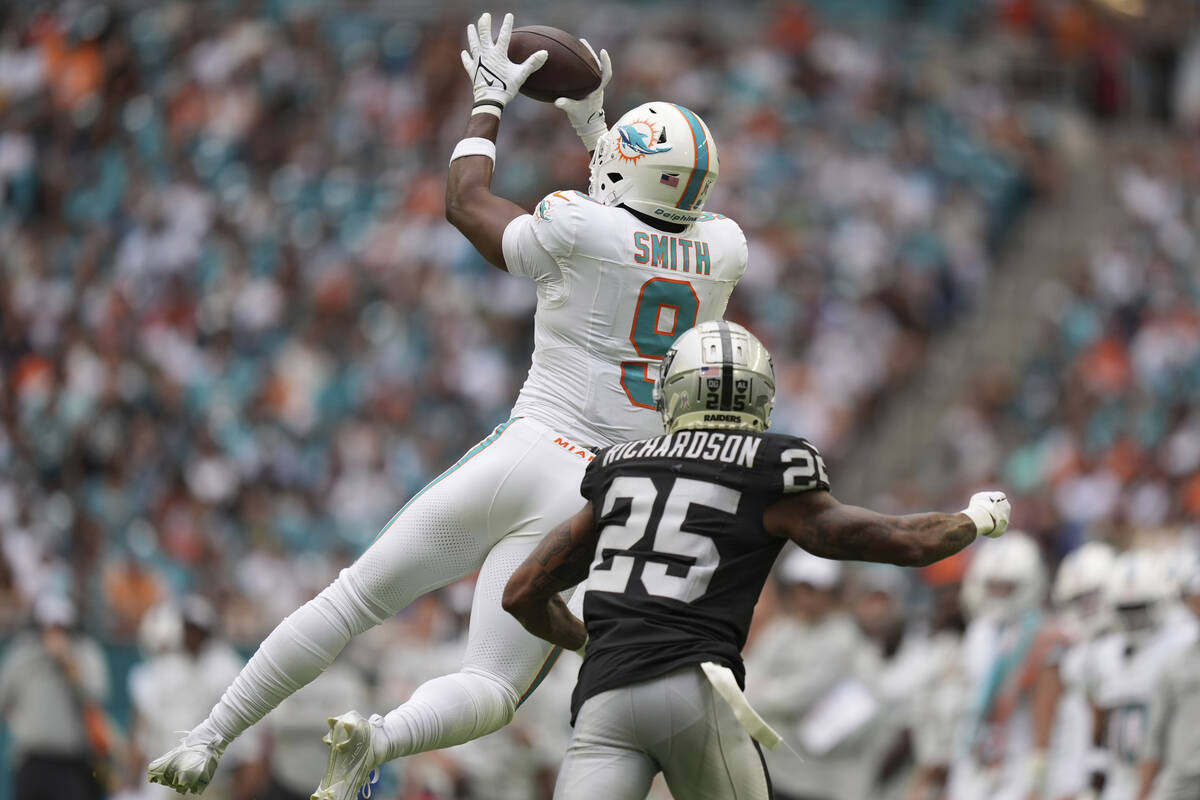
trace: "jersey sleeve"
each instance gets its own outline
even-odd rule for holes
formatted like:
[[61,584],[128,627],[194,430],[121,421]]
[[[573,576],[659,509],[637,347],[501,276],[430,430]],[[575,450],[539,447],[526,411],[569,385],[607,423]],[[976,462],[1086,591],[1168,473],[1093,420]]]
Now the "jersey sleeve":
[[1166,747],[1167,733],[1171,716],[1176,700],[1172,694],[1172,676],[1170,668],[1159,679],[1154,688],[1148,713],[1147,732],[1142,755],[1144,759],[1152,761],[1161,761]]
[[767,441],[766,458],[759,462],[760,466],[756,471],[761,491],[769,498],[776,498],[801,492],[831,489],[827,469],[819,450],[806,439],[791,436],[773,435]]
[[502,243],[506,267],[510,273],[531,278],[539,282],[558,279],[561,275],[560,260],[569,257],[575,250],[579,231],[582,226],[581,199],[572,197],[570,192],[553,192],[540,201],[534,213],[517,217],[505,229]]
[[732,229],[730,235],[733,242],[735,280],[739,280],[746,272],[749,261],[748,243],[745,234],[739,225],[732,220],[728,220],[728,224]]

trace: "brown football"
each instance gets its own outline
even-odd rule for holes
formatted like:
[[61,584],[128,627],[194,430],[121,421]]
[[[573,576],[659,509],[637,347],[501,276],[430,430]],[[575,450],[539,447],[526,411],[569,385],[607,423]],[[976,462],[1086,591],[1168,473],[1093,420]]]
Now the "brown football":
[[548,50],[548,59],[542,67],[531,75],[521,88],[521,93],[541,102],[552,102],[562,96],[580,100],[600,85],[600,68],[585,45],[572,35],[560,29],[548,26],[535,25],[513,29],[507,54],[512,62],[520,63],[538,50]]

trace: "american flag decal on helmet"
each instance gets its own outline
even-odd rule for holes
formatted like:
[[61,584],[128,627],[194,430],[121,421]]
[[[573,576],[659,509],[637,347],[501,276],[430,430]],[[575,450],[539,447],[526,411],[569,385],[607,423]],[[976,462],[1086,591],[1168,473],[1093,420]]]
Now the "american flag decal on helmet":
[[679,183],[679,175],[670,173],[661,173],[660,178],[660,183],[664,184],[671,187],[678,187]]

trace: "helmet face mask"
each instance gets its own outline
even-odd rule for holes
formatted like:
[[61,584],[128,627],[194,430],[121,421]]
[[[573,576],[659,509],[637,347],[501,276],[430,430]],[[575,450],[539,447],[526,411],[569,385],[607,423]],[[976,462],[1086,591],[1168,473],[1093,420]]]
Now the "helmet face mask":
[[971,618],[988,619],[1002,623],[1012,622],[1041,607],[1046,577],[1038,545],[1026,534],[1012,529],[1002,538],[986,542],[978,551],[967,568],[962,587],[963,606]]
[[1154,602],[1144,602],[1119,605],[1115,607],[1114,612],[1119,627],[1127,633],[1136,636],[1145,635],[1154,631],[1159,626]]
[[638,212],[669,223],[687,225],[697,221],[719,173],[719,160],[715,143],[705,123],[690,110],[674,104],[656,101],[638,106],[622,116],[600,140],[592,156],[589,194],[593,199],[610,206],[624,205]]
[[759,340],[740,325],[724,321],[708,321],[686,332],[677,339],[663,359],[654,390],[655,403],[668,432],[692,428],[743,430],[760,432],[768,429],[774,404],[775,386],[773,367],[769,354]]
[[1074,635],[1084,638],[1093,638],[1109,625],[1110,617],[1104,594],[1105,586],[1111,572],[1116,555],[1110,546],[1101,542],[1088,542],[1068,554],[1060,564],[1053,587],[1053,599],[1062,621]]
[[1162,626],[1166,612],[1169,592],[1167,577],[1161,561],[1154,553],[1134,550],[1124,553],[1117,557],[1106,590],[1108,605],[1111,611],[1116,628],[1131,645],[1139,645],[1149,639]]

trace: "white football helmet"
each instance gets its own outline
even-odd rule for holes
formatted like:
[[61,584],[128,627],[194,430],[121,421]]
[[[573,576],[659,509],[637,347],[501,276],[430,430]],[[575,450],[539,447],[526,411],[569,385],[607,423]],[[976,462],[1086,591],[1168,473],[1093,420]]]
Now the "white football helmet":
[[1159,554],[1145,550],[1132,550],[1116,556],[1106,588],[1106,600],[1116,626],[1132,643],[1137,644],[1152,636],[1162,625],[1165,619],[1170,592],[1169,579]]
[[1053,588],[1053,601],[1064,622],[1082,638],[1092,638],[1109,622],[1104,592],[1116,555],[1112,547],[1102,542],[1088,542],[1067,555],[1059,566]]
[[981,542],[963,578],[962,597],[964,609],[971,618],[988,618],[1011,622],[1025,613],[1040,608],[1046,586],[1046,576],[1039,548],[1032,538],[1022,532],[1010,529],[1004,537]]
[[676,104],[655,101],[641,105],[624,114],[599,141],[591,159],[590,196],[607,206],[622,205],[665,222],[688,225],[696,221],[719,174],[719,160],[716,145],[707,126],[694,112]]
[[138,628],[138,643],[143,654],[148,657],[160,655],[178,650],[183,644],[183,620],[178,608],[173,602],[166,601],[158,604],[147,611],[143,616]]
[[668,431],[693,428],[763,431],[769,426],[775,395],[775,382],[772,362],[768,351],[756,337],[738,324],[722,320],[706,321],[685,332],[676,339],[662,361],[653,394],[656,406]]
[[1194,548],[1187,544],[1179,544],[1160,551],[1159,555],[1170,589],[1170,593],[1172,600],[1180,597],[1187,582],[1200,568],[1200,554]]

